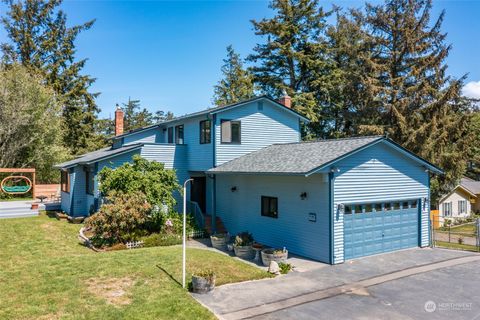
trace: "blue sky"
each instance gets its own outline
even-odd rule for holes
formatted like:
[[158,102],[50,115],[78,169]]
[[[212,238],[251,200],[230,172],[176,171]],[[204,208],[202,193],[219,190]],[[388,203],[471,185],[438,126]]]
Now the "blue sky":
[[[225,47],[230,44],[244,57],[249,54],[255,43],[260,40],[253,32],[250,20],[272,16],[268,1],[72,1],[62,3],[62,9],[67,13],[70,23],[79,23],[92,19],[97,19],[92,29],[81,34],[78,39],[78,58],[89,58],[85,72],[97,78],[93,91],[102,92],[97,101],[102,110],[101,117],[111,117],[116,103],[125,102],[129,97],[141,100],[143,106],[153,111],[168,110],[178,115],[203,109],[211,105],[213,86],[220,77],[220,68],[226,53]],[[446,8],[447,13],[443,28],[448,34],[448,41],[454,45],[448,61],[450,74],[456,77],[469,73],[467,82],[471,82],[464,92],[480,98],[480,1],[441,1],[435,0],[434,15]],[[364,1],[334,1],[342,7],[361,7]],[[6,40],[4,30],[0,28],[0,43]],[[331,1],[322,1],[326,9],[331,7]],[[0,12],[4,12],[5,6],[0,4]]]

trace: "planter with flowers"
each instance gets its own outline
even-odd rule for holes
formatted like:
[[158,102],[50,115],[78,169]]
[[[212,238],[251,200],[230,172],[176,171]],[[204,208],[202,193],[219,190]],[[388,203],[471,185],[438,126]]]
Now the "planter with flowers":
[[229,239],[229,238],[228,234],[224,233],[216,233],[210,236],[212,247],[216,249],[224,251],[227,247],[227,243]]
[[235,254],[237,257],[248,260],[253,259],[254,255],[254,251],[252,247],[252,245],[254,241],[253,237],[250,233],[246,232],[240,232],[235,238],[234,244],[233,246]]
[[286,263],[286,261],[288,257],[288,250],[285,249],[287,248],[279,249],[272,248],[262,249],[261,253],[263,265],[268,267],[269,266],[271,261],[275,261],[277,263]]
[[215,285],[216,276],[215,273],[211,270],[202,270],[204,271],[197,272],[192,275],[192,291],[195,293],[207,293],[214,289]]

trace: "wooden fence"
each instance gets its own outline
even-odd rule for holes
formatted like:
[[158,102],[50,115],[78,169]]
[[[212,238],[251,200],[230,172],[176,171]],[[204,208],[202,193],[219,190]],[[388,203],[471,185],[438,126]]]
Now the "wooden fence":
[[47,199],[53,200],[58,199],[60,195],[60,184],[36,184],[35,188],[34,197],[34,198],[38,196],[45,196],[49,198]]

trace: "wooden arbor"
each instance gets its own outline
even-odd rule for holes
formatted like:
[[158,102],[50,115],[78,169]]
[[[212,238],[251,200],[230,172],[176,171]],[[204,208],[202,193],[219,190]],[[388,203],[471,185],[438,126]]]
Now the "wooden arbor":
[[[31,180],[27,178],[26,179],[31,182],[32,197],[35,199],[35,188],[36,182],[35,177],[36,179],[35,172],[35,168],[0,168],[0,173],[14,173],[12,174],[19,173],[30,173],[32,176]],[[5,178],[9,180],[9,177]],[[4,192],[4,189],[0,191]],[[19,192],[22,193],[24,192]]]

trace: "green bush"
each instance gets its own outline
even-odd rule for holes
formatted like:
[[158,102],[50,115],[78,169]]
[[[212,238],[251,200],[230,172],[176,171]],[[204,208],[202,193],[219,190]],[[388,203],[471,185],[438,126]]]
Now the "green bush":
[[176,245],[182,243],[182,236],[178,234],[168,234],[156,233],[145,237],[141,239],[144,243],[144,247],[166,246]]
[[290,272],[293,268],[291,264],[287,263],[280,262],[278,265],[279,265],[281,275],[282,274],[286,274]]
[[120,192],[112,192],[107,198],[107,203],[102,205],[98,213],[90,217],[86,221],[86,227],[90,228],[93,234],[92,242],[97,246],[107,246],[119,243],[125,243],[138,237],[145,225],[148,219],[148,215],[151,210],[151,205],[147,202],[144,194],[140,192],[135,192],[128,194]]
[[149,161],[137,155],[133,156],[133,163],[126,163],[121,166],[114,169],[106,167],[101,170],[99,174],[100,180],[100,190],[104,195],[108,195],[111,191],[121,192],[129,195],[138,192],[140,192],[144,194],[148,202],[154,209],[152,212],[153,227],[159,227],[161,214],[171,211],[176,203],[173,193],[181,191],[178,183],[175,171],[164,168],[164,164],[154,161]]

